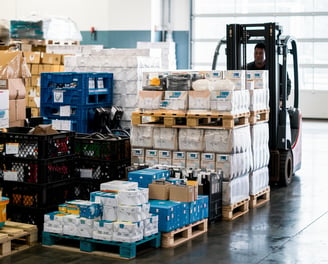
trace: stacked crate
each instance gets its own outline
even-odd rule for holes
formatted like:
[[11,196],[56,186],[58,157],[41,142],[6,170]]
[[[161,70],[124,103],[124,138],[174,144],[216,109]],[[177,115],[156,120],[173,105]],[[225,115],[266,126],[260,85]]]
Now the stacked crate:
[[126,177],[126,169],[130,164],[130,155],[131,151],[129,138],[124,138],[96,133],[97,134],[76,134],[75,141],[75,147],[76,159],[75,170],[78,180],[75,185],[75,196],[80,199],[87,199],[91,192],[99,190],[101,183],[114,180],[125,179]]
[[113,80],[113,73],[88,73],[64,72],[62,73],[41,73],[41,115],[48,120],[46,121],[51,123],[55,129],[64,130],[69,130],[82,133],[89,133],[95,131],[95,128],[100,124],[95,124],[95,117],[97,108],[107,108],[112,106]]
[[142,84],[142,74],[144,71],[157,70],[161,67],[161,60],[155,53],[154,57],[151,50],[147,49],[104,49],[93,51],[89,54],[82,54],[71,56],[65,56],[65,71],[69,71],[86,72],[90,71],[97,72],[110,72],[114,74],[113,93],[113,105],[122,107],[124,112],[121,118],[121,126],[124,128],[131,128],[131,114],[134,110],[136,106],[138,91],[141,90]]
[[31,78],[26,80],[26,92],[27,96],[26,97],[27,101],[26,103],[27,107],[31,108],[31,116],[33,117],[40,116],[40,89],[41,84],[40,80],[42,72],[64,72],[63,59],[63,55],[59,54],[54,54],[46,53],[35,51],[24,51],[24,56],[26,59],[27,64],[31,72],[32,76]]
[[74,152],[73,145],[74,133],[70,132],[66,132],[50,133],[50,129],[44,134],[35,134],[30,132],[30,128],[22,127],[7,128],[7,132],[0,133],[0,155],[1,166],[0,171],[4,196],[10,198],[10,203],[7,207],[8,213],[8,218],[14,221],[35,224],[42,230],[43,214],[53,210],[55,206],[64,201],[71,198],[73,186],[74,172],[73,173]]

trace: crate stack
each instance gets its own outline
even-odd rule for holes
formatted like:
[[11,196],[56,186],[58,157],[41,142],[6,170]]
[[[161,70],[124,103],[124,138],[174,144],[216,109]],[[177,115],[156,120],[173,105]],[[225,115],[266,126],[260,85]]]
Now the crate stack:
[[108,108],[112,106],[113,82],[113,73],[73,72],[64,72],[62,73],[41,73],[41,114],[55,129],[64,130],[69,130],[81,133],[90,133],[96,131],[95,127],[99,127],[99,123],[95,121],[97,108]]
[[269,99],[268,76],[268,71],[247,71],[247,82],[250,88],[250,93],[251,129],[251,136],[253,159],[253,165],[249,176],[250,192],[250,208],[255,208],[269,201],[270,199],[269,174],[269,170],[268,168],[270,156],[269,143],[269,126],[268,122],[269,118]]
[[74,187],[74,192],[77,199],[88,199],[90,193],[99,190],[101,183],[116,180],[126,179],[126,169],[131,164],[130,156],[131,150],[129,138],[118,137],[113,135],[104,135],[99,133],[85,134],[78,133],[75,137],[75,147],[76,159],[75,170],[78,180]]
[[69,71],[86,72],[90,71],[99,72],[110,72],[114,74],[113,93],[113,105],[122,107],[124,112],[121,118],[121,126],[124,128],[131,128],[131,114],[134,110],[136,106],[138,91],[141,90],[142,84],[142,73],[145,71],[158,70],[161,66],[161,61],[157,52],[149,49],[103,49],[101,50],[95,50],[88,54],[82,54],[71,56],[65,56],[65,71]]
[[34,117],[40,116],[40,90],[41,82],[40,80],[42,72],[64,72],[63,58],[63,54],[53,54],[36,51],[23,51],[25,59],[32,75],[32,77],[26,81],[26,106],[31,109],[31,116]]
[[4,196],[10,198],[10,204],[7,206],[8,218],[14,221],[38,225],[40,231],[42,230],[43,214],[52,210],[59,204],[72,197],[74,177],[73,165],[75,156],[73,147],[74,133],[70,132],[60,132],[52,130],[50,127],[42,128],[35,128],[32,132],[30,128],[22,127],[12,127],[1,133],[0,138],[1,151],[0,155],[1,168],[0,172]]

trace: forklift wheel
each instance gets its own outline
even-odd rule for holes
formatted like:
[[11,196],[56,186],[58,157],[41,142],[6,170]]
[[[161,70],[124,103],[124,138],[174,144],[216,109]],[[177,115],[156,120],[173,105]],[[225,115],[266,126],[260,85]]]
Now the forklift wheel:
[[290,150],[285,150],[287,151],[282,151],[280,154],[280,182],[282,186],[287,186],[292,182],[293,170],[293,158],[292,154]]

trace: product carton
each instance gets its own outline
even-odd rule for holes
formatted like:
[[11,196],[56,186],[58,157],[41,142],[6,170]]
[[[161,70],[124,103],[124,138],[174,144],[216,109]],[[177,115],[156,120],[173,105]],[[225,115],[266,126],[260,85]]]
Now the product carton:
[[169,198],[169,190],[171,186],[172,185],[163,180],[159,180],[157,181],[152,182],[154,183],[149,184],[149,199],[160,200],[168,200]]
[[0,79],[25,78],[27,78],[31,76],[29,68],[23,55],[21,51],[0,51]]
[[172,201],[186,202],[190,202],[195,201],[195,188],[194,186],[186,185],[172,185],[170,188],[169,199]]

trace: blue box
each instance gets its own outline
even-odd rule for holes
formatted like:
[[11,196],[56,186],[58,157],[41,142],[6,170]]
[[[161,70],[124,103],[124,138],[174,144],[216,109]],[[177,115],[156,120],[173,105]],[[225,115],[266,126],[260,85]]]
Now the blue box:
[[182,227],[189,224],[190,224],[190,202],[181,202],[181,213],[180,217],[181,221],[180,220],[181,226]]
[[201,220],[200,205],[200,203],[196,200],[197,201],[190,202],[190,211],[189,209],[190,215],[190,223],[193,223],[198,221]]
[[179,222],[179,217],[181,213],[181,203],[172,201],[156,200],[149,200],[150,204],[150,213],[155,214],[159,216],[158,230],[161,232],[169,232],[176,229],[180,227]]
[[154,181],[160,179],[165,179],[169,178],[170,174],[170,171],[166,170],[151,169],[147,168],[148,169],[145,169],[134,171],[128,173],[128,179],[129,181],[138,182],[138,187],[147,188],[148,188],[148,185]]
[[198,195],[197,200],[198,204],[199,202],[200,210],[200,215],[201,219],[208,218],[209,214],[209,206],[208,202],[209,200],[207,195]]

